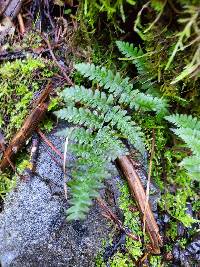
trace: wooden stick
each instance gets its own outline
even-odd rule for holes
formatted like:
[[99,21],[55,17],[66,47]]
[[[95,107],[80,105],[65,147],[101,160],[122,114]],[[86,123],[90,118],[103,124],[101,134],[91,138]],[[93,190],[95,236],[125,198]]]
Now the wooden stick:
[[21,148],[25,143],[26,141],[32,134],[36,129],[43,118],[48,108],[48,105],[47,100],[52,88],[49,82],[48,84],[44,90],[41,94],[37,102],[36,103],[35,107],[30,114],[26,119],[23,125],[20,130],[16,133],[6,150],[4,152],[3,158],[1,162],[0,163],[0,170],[2,171],[9,166],[10,161],[13,157]]
[[17,16],[17,17],[19,24],[19,29],[21,34],[24,35],[25,31],[25,28],[23,18],[20,12]]
[[159,233],[159,229],[157,224],[150,207],[149,203],[148,203],[146,208],[146,212],[145,211],[146,195],[140,179],[137,173],[133,163],[130,157],[128,156],[123,156],[118,159],[117,162],[121,170],[128,182],[130,190],[132,195],[135,199],[137,203],[139,209],[142,214],[142,218],[144,215],[144,211],[146,214],[145,223],[145,228],[150,238],[152,246],[152,251],[155,255],[160,253],[160,246],[162,246],[162,239]]
[[102,198],[100,198],[100,197],[96,199],[99,206],[106,212],[101,214],[108,219],[112,221],[117,227],[120,231],[124,232],[127,236],[136,241],[140,240],[139,239],[139,237],[135,236],[130,230],[125,227],[124,227],[122,223],[112,211],[107,205]]

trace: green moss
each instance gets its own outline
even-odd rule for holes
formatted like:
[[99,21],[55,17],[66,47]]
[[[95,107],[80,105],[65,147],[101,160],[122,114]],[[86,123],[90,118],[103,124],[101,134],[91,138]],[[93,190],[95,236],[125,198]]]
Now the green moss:
[[45,65],[42,59],[27,58],[26,60],[17,60],[12,62],[8,62],[0,66],[0,85],[1,89],[0,96],[0,106],[3,106],[2,111],[0,115],[0,128],[3,128],[5,137],[7,140],[21,127],[22,123],[29,112],[30,107],[34,97],[34,93],[40,90],[44,79],[48,76],[52,76],[52,71],[47,68],[49,67]]
[[150,259],[150,266],[153,267],[162,267],[163,266],[161,262],[162,258],[161,256],[151,256]]
[[16,186],[16,177],[15,179],[11,179],[11,173],[7,172],[8,173],[0,173],[0,198],[4,198],[7,193],[13,188]]
[[[129,228],[132,232],[136,236],[141,238],[143,235],[142,227],[141,226],[141,222],[138,211],[134,212],[133,212],[129,209],[136,206],[136,204],[133,200],[129,192],[128,186],[125,182],[123,185],[119,184],[119,189],[121,193],[119,199],[119,207],[122,211],[124,216],[124,226]],[[141,241],[136,241],[132,239],[127,236],[126,239],[126,245],[127,253],[123,254],[121,252],[117,252],[114,256],[110,261],[110,266],[115,267],[122,267],[120,266],[129,267],[134,266],[134,262],[136,261],[142,256],[143,252],[143,246]]]

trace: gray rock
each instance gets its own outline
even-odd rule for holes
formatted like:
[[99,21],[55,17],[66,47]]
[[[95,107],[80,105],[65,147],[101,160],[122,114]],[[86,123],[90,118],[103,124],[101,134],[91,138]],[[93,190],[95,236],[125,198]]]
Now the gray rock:
[[[8,195],[5,202],[4,210],[0,215],[0,260],[2,267],[12,266],[18,267],[33,266],[53,266],[74,266],[94,266],[95,262],[95,257],[101,248],[102,240],[108,239],[108,235],[110,230],[108,224],[101,214],[99,208],[95,203],[85,221],[77,221],[70,223],[66,220],[65,212],[67,205],[63,192],[63,176],[62,169],[52,159],[47,152],[48,148],[43,142],[40,146],[36,173],[40,174],[33,177],[29,180],[25,182],[19,182],[17,188]],[[56,147],[63,152],[63,148],[64,140],[56,135],[54,130],[48,137]],[[53,156],[59,161],[59,157],[54,154]]]
[[[68,205],[64,195],[63,183],[64,184],[62,168],[58,163],[62,166],[62,162],[56,154],[49,150],[48,146],[41,142],[39,149],[39,154],[37,164],[36,175],[32,177],[28,180],[19,182],[16,188],[6,198],[3,212],[0,215],[0,262],[3,267],[41,267],[52,267],[56,266],[75,267],[90,267],[95,266],[95,257],[101,249],[102,244],[102,240],[109,242],[109,234],[111,230],[107,222],[101,214],[100,208],[94,203],[92,208],[85,221],[75,221],[70,223],[66,221],[65,211]],[[120,214],[116,206],[116,200],[119,194],[116,184],[119,178],[117,171],[113,166],[113,175],[112,179],[105,182],[105,189],[101,191],[105,196],[107,201],[114,212]],[[62,153],[64,145],[64,139],[55,135],[60,126],[47,137]],[[145,175],[142,175],[142,181],[145,185]]]

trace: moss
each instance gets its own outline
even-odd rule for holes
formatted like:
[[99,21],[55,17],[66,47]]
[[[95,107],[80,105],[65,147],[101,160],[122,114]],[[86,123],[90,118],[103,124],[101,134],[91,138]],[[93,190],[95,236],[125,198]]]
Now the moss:
[[2,112],[0,115],[0,127],[4,129],[4,133],[5,137],[8,141],[15,131],[19,129],[28,113],[34,98],[34,93],[40,91],[43,81],[47,77],[52,76],[52,71],[45,65],[44,60],[31,58],[27,58],[26,60],[16,60],[12,62],[8,62],[0,66],[0,85],[1,89],[0,98],[0,105],[3,106]]
[[161,262],[162,258],[161,256],[151,256],[150,259],[150,266],[153,267],[162,267],[163,266]]
[[[131,207],[135,207],[137,205],[136,204],[133,200],[129,192],[128,184],[124,183],[119,185],[120,194],[119,201],[119,207],[122,211],[124,216],[124,226],[131,230],[134,235],[141,238],[143,237],[143,233],[141,225],[141,222],[138,211],[134,212],[131,211]],[[126,239],[126,251],[125,253],[117,252],[114,256],[110,261],[110,266],[115,267],[122,267],[120,266],[129,267],[134,266],[134,262],[135,262],[142,256],[143,252],[143,246],[141,241],[136,241],[132,239],[127,236]]]

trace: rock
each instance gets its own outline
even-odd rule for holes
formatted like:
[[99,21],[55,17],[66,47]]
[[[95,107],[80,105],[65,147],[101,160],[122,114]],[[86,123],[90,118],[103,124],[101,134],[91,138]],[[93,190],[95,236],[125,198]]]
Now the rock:
[[[36,173],[40,173],[26,182],[20,182],[15,190],[8,195],[5,201],[4,210],[0,215],[0,260],[2,267],[13,266],[17,267],[34,266],[47,266],[84,267],[89,266],[91,267],[95,265],[95,257],[101,249],[102,240],[108,240],[108,236],[110,229],[107,222],[101,214],[99,207],[95,204],[92,208],[85,221],[77,221],[70,223],[66,220],[65,212],[67,205],[63,192],[63,174],[61,169],[52,159],[47,152],[48,148],[43,142],[40,146]],[[54,130],[48,137],[57,148],[63,151],[64,140],[56,135]],[[54,153],[54,158],[59,159]]]
[[[76,221],[69,223],[66,219],[65,210],[69,207],[64,196],[63,179],[62,167],[59,166],[58,161],[62,165],[60,158],[42,142],[39,148],[39,154],[37,162],[36,175],[28,180],[19,182],[17,186],[6,198],[3,211],[0,215],[0,262],[3,267],[52,267],[62,266],[69,267],[90,267],[95,266],[95,258],[98,252],[102,250],[102,241],[104,240],[108,245],[110,240],[109,234],[111,229],[104,217],[101,214],[100,208],[94,203],[85,221]],[[120,179],[117,170],[113,167],[112,179],[105,181],[105,187],[101,192],[109,206],[118,217],[122,220],[124,216],[120,216],[120,212],[116,205],[119,194],[117,183]],[[56,148],[63,152],[65,139],[55,135],[62,125],[48,135],[48,139],[53,143]],[[145,184],[145,176],[144,174],[141,181]],[[69,159],[74,159],[70,155]],[[156,203],[154,207],[156,210]]]

